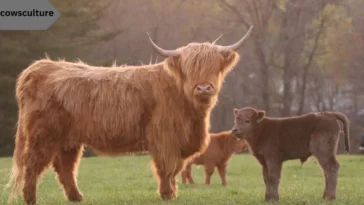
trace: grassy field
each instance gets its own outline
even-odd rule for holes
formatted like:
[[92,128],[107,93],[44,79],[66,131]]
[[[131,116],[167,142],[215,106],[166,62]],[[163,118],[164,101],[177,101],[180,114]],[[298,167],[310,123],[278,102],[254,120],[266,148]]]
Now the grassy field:
[[[206,204],[210,205],[255,204],[264,204],[264,186],[259,165],[251,155],[235,155],[228,168],[228,187],[223,187],[216,171],[213,176],[212,185],[208,186],[203,184],[204,178],[202,167],[194,167],[193,172],[196,183],[195,185],[182,185],[178,175],[179,195],[177,200],[165,202],[160,200],[156,192],[157,183],[152,174],[150,167],[150,156],[128,156],[113,158],[96,157],[92,158],[84,158],[81,163],[78,180],[80,188],[85,197],[81,204],[105,205],[122,204],[138,204],[142,205],[161,204]],[[324,179],[316,160],[312,157],[301,169],[299,160],[286,162],[284,166],[280,189],[280,202],[275,204],[299,205],[328,204],[332,205],[343,204],[364,204],[364,156],[339,156],[341,167],[336,202],[323,201],[321,197],[323,193]],[[52,170],[48,170],[45,174],[38,190],[38,202],[45,205],[56,204],[72,204],[65,199]],[[0,158],[0,186],[6,185],[11,164],[11,158]],[[6,204],[8,193],[1,195],[0,204]],[[12,204],[24,204],[19,198]]]

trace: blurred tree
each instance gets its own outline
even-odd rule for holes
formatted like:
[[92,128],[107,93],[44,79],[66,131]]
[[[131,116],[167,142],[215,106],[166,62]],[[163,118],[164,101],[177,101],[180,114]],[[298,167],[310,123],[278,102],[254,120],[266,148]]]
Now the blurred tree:
[[34,60],[44,57],[46,51],[53,59],[58,57],[73,60],[77,57],[88,63],[99,65],[110,65],[115,58],[118,63],[137,65],[143,63],[156,62],[164,60],[154,53],[145,33],[149,31],[153,38],[162,48],[171,49],[186,45],[191,42],[214,41],[220,34],[224,34],[217,44],[226,45],[233,43],[242,36],[250,25],[254,25],[253,33],[248,42],[238,52],[241,58],[237,66],[227,77],[219,97],[219,102],[213,111],[211,118],[211,132],[217,132],[231,128],[233,121],[232,108],[250,106],[266,110],[270,116],[287,116],[330,109],[339,110],[349,115],[352,128],[352,143],[357,143],[358,125],[364,126],[364,61],[364,27],[363,20],[364,0],[350,0],[245,0],[218,0],[212,1],[170,0],[167,5],[165,0],[142,0],[102,1],[92,0],[66,1],[53,0],[52,3],[62,12],[62,16],[48,31],[34,32],[0,32],[0,135],[0,150],[11,150],[17,109],[14,99],[14,89],[16,76]]
[[89,48],[88,45],[93,45],[99,42],[106,41],[119,34],[122,30],[118,29],[106,30],[100,26],[99,22],[103,15],[105,10],[111,5],[113,1],[96,1],[80,0],[76,1],[70,0],[52,0],[51,3],[61,12],[61,16],[47,31],[0,31],[0,117],[0,155],[11,154],[14,142],[13,138],[17,117],[17,107],[15,99],[15,82],[18,74],[35,60],[44,58],[46,53],[51,57],[64,58],[70,60],[74,60],[76,56],[83,60],[96,64],[100,64],[104,63],[105,58],[100,61],[96,61],[84,50]]

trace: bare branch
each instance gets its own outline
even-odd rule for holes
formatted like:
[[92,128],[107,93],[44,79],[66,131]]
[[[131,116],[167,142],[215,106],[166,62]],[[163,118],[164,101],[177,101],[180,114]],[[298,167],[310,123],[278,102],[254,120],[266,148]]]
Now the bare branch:
[[250,25],[245,19],[238,9],[234,6],[230,4],[225,0],[219,0],[220,3],[236,15],[240,22],[244,24],[247,27],[245,28],[249,28],[250,26]]
[[298,115],[301,115],[303,112],[304,107],[305,95],[307,80],[308,72],[311,65],[313,61],[316,51],[318,48],[319,44],[319,40],[323,32],[324,27],[326,20],[326,18],[322,18],[321,22],[320,23],[319,29],[317,33],[315,38],[314,45],[310,54],[307,62],[303,69],[304,71],[302,79],[302,87],[300,93],[300,99],[299,104]]

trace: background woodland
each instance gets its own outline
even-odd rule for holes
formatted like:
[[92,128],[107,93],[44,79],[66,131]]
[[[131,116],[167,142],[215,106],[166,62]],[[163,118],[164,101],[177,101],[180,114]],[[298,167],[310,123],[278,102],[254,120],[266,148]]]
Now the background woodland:
[[[150,33],[158,45],[165,49],[174,49],[186,45],[191,42],[199,42],[214,41],[220,34],[224,34],[217,44],[226,45],[234,43],[244,35],[250,25],[254,25],[254,31],[248,42],[239,51],[241,58],[237,66],[228,76],[219,97],[219,101],[213,112],[210,131],[215,132],[231,129],[233,122],[233,109],[248,106],[266,110],[268,115],[276,117],[298,115],[314,111],[337,110],[347,114],[351,122],[351,134],[352,152],[356,154],[359,143],[359,136],[364,133],[364,23],[364,0],[358,0],[204,0],[200,1],[186,0],[150,0],[110,0],[106,1],[86,0],[50,0],[62,15],[47,31],[0,31],[0,156],[12,155],[14,144],[14,137],[17,118],[17,107],[14,95],[16,79],[20,72],[35,60],[45,57],[45,52],[52,59],[65,59],[69,61],[81,60],[92,65],[110,66],[115,62],[119,65],[123,64],[138,65],[159,62],[163,60],[154,53],[145,32]],[[342,151],[342,139],[340,147]]]

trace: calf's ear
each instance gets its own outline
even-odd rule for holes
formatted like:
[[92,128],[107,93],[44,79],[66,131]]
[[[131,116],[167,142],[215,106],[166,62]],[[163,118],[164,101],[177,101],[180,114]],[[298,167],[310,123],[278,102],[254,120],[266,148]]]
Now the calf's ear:
[[258,119],[257,120],[258,122],[262,120],[265,116],[265,111],[261,110],[259,110],[257,114],[258,114]]
[[238,114],[239,110],[236,108],[233,109],[234,116],[236,116]]

